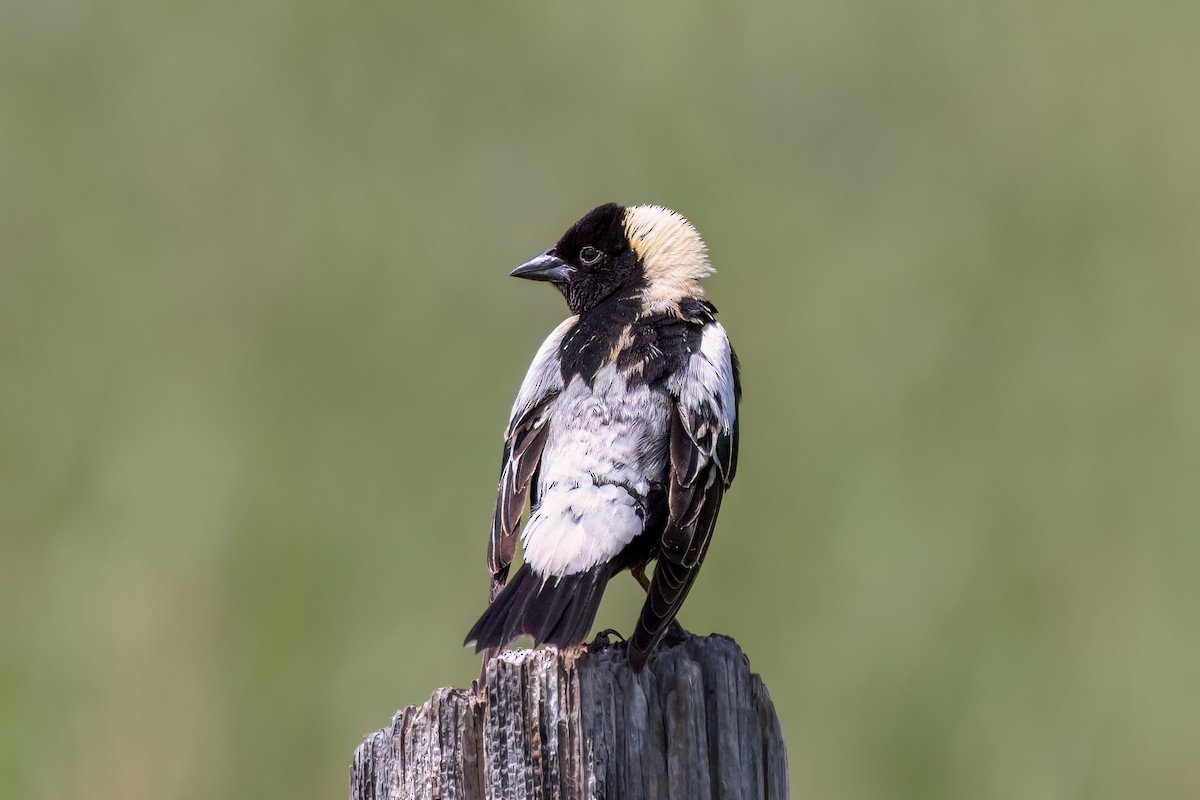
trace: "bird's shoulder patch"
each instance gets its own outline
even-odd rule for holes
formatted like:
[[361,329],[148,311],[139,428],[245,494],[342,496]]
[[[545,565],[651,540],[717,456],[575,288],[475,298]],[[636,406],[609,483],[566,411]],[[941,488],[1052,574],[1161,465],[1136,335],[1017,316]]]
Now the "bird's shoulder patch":
[[558,358],[563,340],[578,324],[580,318],[573,316],[566,319],[555,328],[538,349],[524,379],[511,411],[509,426],[505,436],[510,436],[531,411],[543,404],[547,398],[557,394],[565,385],[561,378],[561,371]]

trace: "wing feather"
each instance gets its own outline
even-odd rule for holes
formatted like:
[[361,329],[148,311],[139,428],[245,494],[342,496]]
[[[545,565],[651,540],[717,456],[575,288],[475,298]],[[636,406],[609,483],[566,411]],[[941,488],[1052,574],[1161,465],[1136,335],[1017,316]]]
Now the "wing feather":
[[558,326],[540,347],[528,371],[515,402],[506,432],[497,497],[487,552],[488,567],[492,574],[492,600],[506,581],[525,509],[529,503],[543,449],[547,440],[554,399],[561,393],[563,386],[558,351],[564,335],[578,322],[578,317],[571,317]]
[[668,381],[668,387],[676,402],[671,416],[668,518],[661,536],[659,558],[636,630],[630,640],[630,662],[635,670],[639,669],[676,616],[697,575],[709,545],[725,490],[729,487],[735,473],[738,450],[737,406],[740,400],[739,366],[722,327],[714,322],[705,326],[701,346],[682,369]]

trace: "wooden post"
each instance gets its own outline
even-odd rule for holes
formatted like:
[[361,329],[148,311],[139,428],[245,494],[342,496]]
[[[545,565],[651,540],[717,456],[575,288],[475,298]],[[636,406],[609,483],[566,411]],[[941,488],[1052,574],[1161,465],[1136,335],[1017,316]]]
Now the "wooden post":
[[581,800],[585,798],[709,800],[775,800],[789,797],[786,754],[780,726],[767,691],[732,638],[715,635],[689,638],[672,646],[661,645],[638,676],[627,667],[624,646],[617,645],[592,653],[584,649],[506,651],[489,663],[481,692],[441,688],[422,707],[411,706],[396,714],[390,727],[369,735],[356,751],[351,770],[351,800],[401,800],[435,798],[474,800]]

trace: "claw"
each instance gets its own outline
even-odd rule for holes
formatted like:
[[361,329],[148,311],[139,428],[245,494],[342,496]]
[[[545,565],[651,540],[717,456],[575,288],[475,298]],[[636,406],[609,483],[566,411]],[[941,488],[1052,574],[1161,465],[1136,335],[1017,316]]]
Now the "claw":
[[609,628],[599,632],[592,641],[586,646],[586,650],[590,653],[596,652],[614,646],[611,637],[616,637],[622,643],[626,642],[625,637],[614,629]]

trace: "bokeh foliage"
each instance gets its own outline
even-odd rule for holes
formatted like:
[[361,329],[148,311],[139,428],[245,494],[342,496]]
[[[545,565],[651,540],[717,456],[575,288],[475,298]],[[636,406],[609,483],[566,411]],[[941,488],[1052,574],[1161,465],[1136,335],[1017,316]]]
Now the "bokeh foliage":
[[[681,617],[691,629],[735,635],[771,688],[786,730],[797,798],[1162,798],[1199,796],[1200,558],[1200,146],[1198,4],[1181,2],[811,3],[515,4],[18,0],[0,8],[0,795],[11,798],[342,797],[351,749],[396,708],[473,677],[478,664],[459,642],[485,601],[484,545],[506,412],[532,352],[565,311],[552,291],[505,278],[506,269],[548,245],[575,218],[601,201],[664,203],[690,216],[708,239],[719,273],[708,285],[745,365],[742,465],[703,575]],[[639,596],[633,580],[618,581],[601,611],[601,625],[631,628]]]

